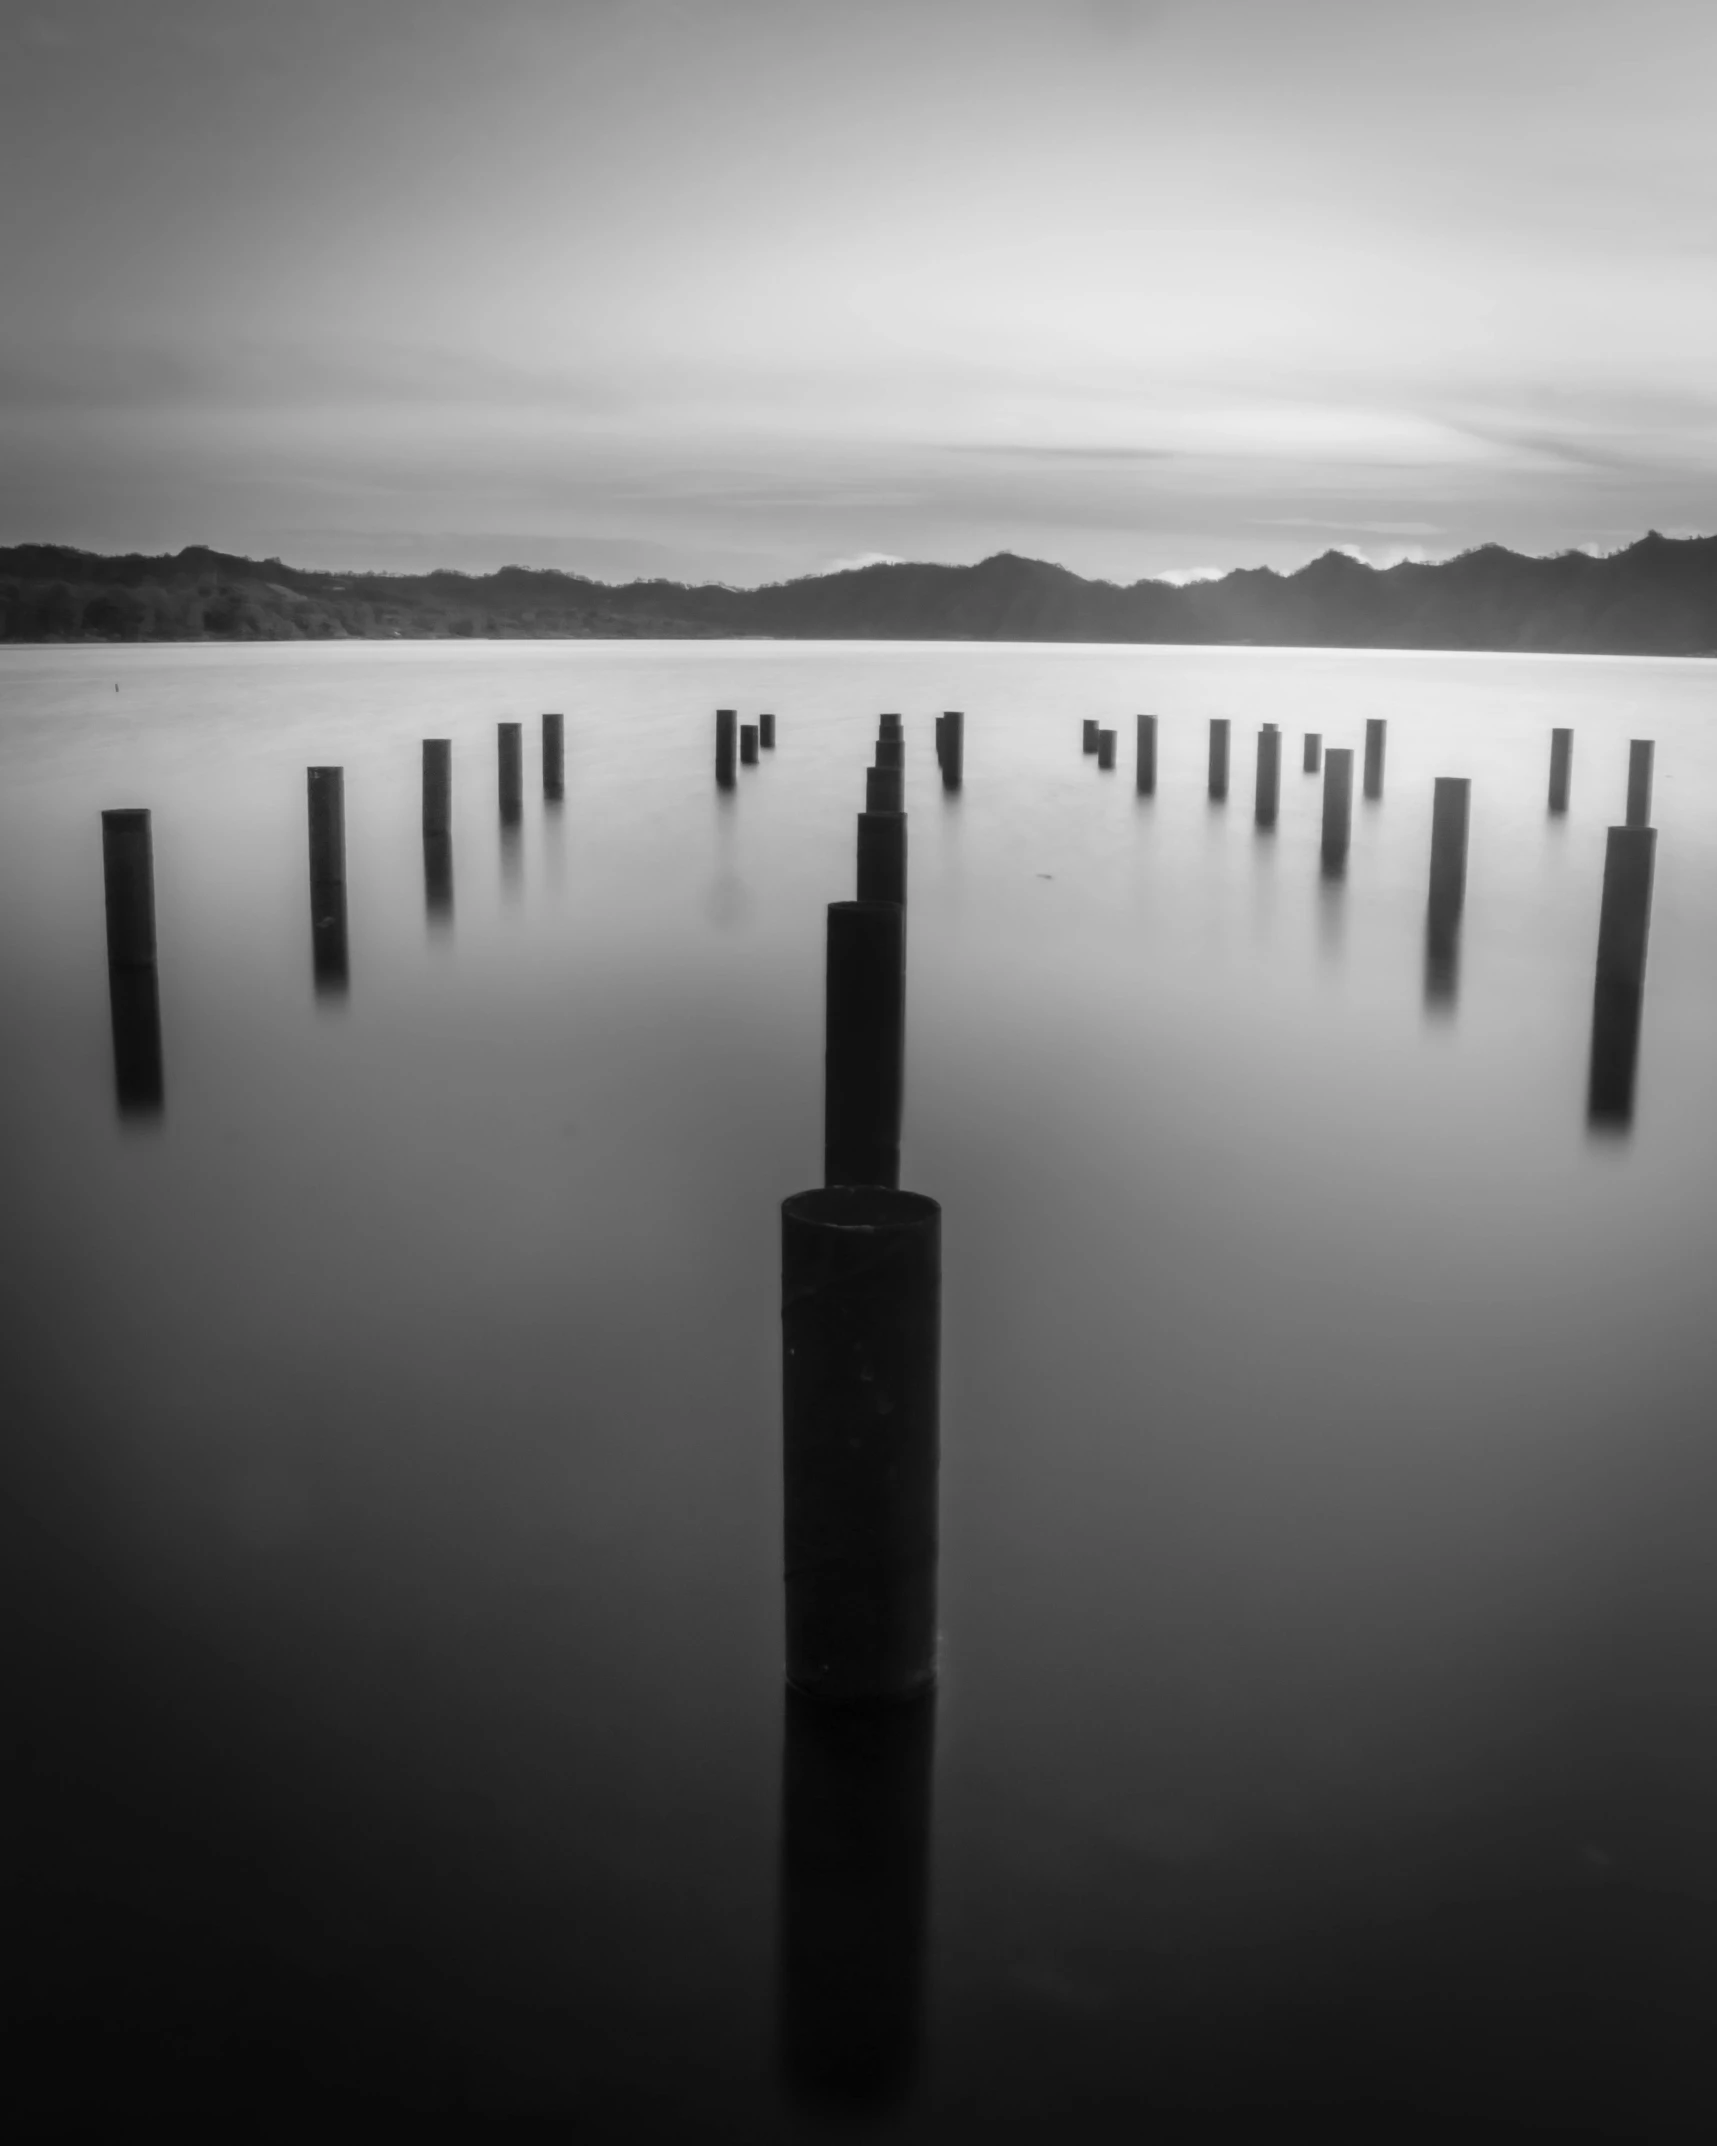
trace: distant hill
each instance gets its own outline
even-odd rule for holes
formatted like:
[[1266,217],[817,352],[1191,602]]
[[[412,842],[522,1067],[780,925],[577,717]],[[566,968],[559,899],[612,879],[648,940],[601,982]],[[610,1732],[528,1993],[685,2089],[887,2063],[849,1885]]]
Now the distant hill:
[[748,589],[649,580],[613,586],[556,571],[508,567],[480,577],[445,571],[414,575],[312,571],[190,547],[174,555],[107,557],[50,545],[0,547],[0,639],[11,641],[505,637],[775,637],[1247,644],[1717,656],[1717,537],[1669,539],[1655,533],[1603,559],[1574,551],[1540,559],[1489,545],[1444,562],[1374,569],[1333,550],[1291,574],[1253,568],[1185,587],[1145,579],[1128,586],[1087,580],[1054,565],[1000,553],[973,566],[886,564]]

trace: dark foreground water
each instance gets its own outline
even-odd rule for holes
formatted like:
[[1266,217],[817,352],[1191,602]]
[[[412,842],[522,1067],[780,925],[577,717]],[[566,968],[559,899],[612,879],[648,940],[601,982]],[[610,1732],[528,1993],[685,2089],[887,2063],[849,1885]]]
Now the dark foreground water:
[[[1695,664],[1226,651],[684,645],[9,650],[0,656],[0,919],[7,1743],[17,1791],[5,1838],[16,2097],[31,2136],[195,2118],[236,2139],[343,2135],[1032,2140],[1705,2140],[1717,2109],[1717,670]],[[852,818],[879,710],[906,714],[912,877],[906,1182],[945,1204],[943,1679],[937,1702],[861,1748],[785,1711],[780,1680],[778,1201],[819,1176],[822,905],[851,893]],[[1658,883],[1633,1095],[1589,1123],[1594,956],[1605,825],[1620,818],[1628,737],[1657,739]],[[116,1109],[97,814],[154,808],[164,1107]],[[350,867],[347,988],[313,988],[303,769],[345,765]],[[1385,798],[1356,805],[1346,879],[1322,880],[1301,729],[1357,746],[1367,714],[1390,719]],[[1428,974],[1423,910],[1433,775],[1474,778],[1468,905],[1455,970]],[[416,787],[421,736],[454,738],[453,883],[426,888]],[[709,779],[714,706],[778,712],[780,747],[724,801]],[[1267,718],[1286,730],[1280,829],[1251,827],[1252,733]],[[523,827],[497,826],[494,724],[527,723]],[[567,713],[567,802],[540,799],[536,714]],[[936,786],[931,714],[968,711],[964,794]],[[1550,725],[1577,727],[1571,815],[1544,813]],[[1232,800],[1204,800],[1205,720],[1234,718]],[[1132,796],[1131,715],[1161,715],[1159,795]],[[1084,714],[1123,729],[1120,773],[1080,756]]]

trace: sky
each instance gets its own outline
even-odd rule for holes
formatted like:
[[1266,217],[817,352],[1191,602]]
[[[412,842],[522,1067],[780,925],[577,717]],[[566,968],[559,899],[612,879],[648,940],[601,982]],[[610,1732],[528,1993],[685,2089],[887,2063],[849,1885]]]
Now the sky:
[[650,575],[751,584],[885,556],[960,561],[1006,549],[1114,580],[1299,563],[1335,545],[1374,560],[1445,556],[1490,540],[1540,552],[1717,529],[1717,6],[1687,0],[558,0],[0,0],[0,539],[158,552],[193,543],[324,567],[554,565],[616,581]]

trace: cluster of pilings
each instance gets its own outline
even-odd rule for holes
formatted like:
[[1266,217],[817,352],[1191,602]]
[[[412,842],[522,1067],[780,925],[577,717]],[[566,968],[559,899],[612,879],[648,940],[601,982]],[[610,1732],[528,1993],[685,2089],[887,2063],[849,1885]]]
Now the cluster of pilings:
[[[123,1118],[149,1117],[162,1112],[165,1092],[157,965],[151,811],[147,808],[118,808],[101,814],[111,1015],[117,1104]],[[312,980],[317,998],[338,1000],[350,987],[344,769],[317,765],[306,770]],[[453,906],[452,750],[448,739],[426,739],[422,741],[421,809],[426,911],[433,924],[450,920]],[[514,721],[497,725],[497,797],[503,843],[517,837],[522,811],[522,726]],[[541,717],[542,789],[545,802],[556,806],[564,800],[564,717],[558,712]]]
[[[1625,1127],[1631,1120],[1655,849],[1655,831],[1650,825],[1654,746],[1649,740],[1630,741],[1624,824],[1608,831],[1597,961],[1588,1119],[1596,1127]],[[1465,898],[1471,783],[1466,777],[1435,777],[1425,935],[1425,998],[1433,1009],[1451,1005],[1456,991],[1459,931]],[[1322,733],[1303,734],[1302,771],[1322,775],[1320,873],[1329,882],[1343,879],[1351,842],[1354,750],[1325,744]],[[1280,804],[1281,740],[1278,725],[1265,723],[1257,734],[1254,823],[1262,833],[1275,830]],[[1553,818],[1568,813],[1574,731],[1559,726],[1551,731],[1548,810]],[[1227,802],[1231,726],[1228,718],[1210,718],[1208,728],[1206,792],[1213,805]],[[1371,804],[1383,799],[1387,737],[1386,720],[1372,717],[1364,725],[1362,795]],[[1157,779],[1157,717],[1140,714],[1137,721],[1136,792],[1154,796]],[[1082,719],[1081,748],[1104,771],[1114,767],[1116,732],[1087,717]]]
[[761,751],[776,749],[776,718],[773,712],[760,713],[755,722],[741,724],[735,709],[718,709],[716,713],[715,770],[717,785],[726,790],[735,785],[735,748],[737,743],[739,765],[759,766]]
[[[823,1184],[782,1202],[783,1477],[786,1717],[781,1816],[780,2002],[782,2068],[793,2092],[815,2103],[876,2108],[910,2085],[919,2037],[937,1662],[937,1607],[941,1209],[935,1200],[900,1187],[906,988],[907,834],[904,725],[899,714],[883,715],[856,829],[856,898],[827,906]],[[963,771],[963,717],[947,712],[935,727],[943,785],[957,790]]]
[[[883,715],[857,823],[855,899],[834,901],[827,909],[823,1184],[782,1203],[786,1636],[786,1681],[802,1695],[849,1704],[899,1703],[926,1692],[935,1676],[936,1608],[940,1210],[934,1199],[900,1188],[906,1000],[907,826],[903,792],[905,737],[900,715]],[[945,715],[938,736],[944,782],[960,776],[964,726]]]

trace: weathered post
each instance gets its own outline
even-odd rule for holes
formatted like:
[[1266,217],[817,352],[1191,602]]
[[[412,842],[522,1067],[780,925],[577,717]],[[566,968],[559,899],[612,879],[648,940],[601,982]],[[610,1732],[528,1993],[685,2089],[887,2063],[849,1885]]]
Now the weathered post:
[[1625,825],[1631,829],[1643,829],[1650,825],[1652,804],[1654,741],[1630,740]]
[[1464,903],[1471,780],[1465,778],[1437,777],[1434,783],[1429,892],[1430,907],[1457,917]]
[[866,771],[866,812],[900,812],[904,811],[903,778],[901,769],[874,766]]
[[497,754],[499,813],[503,824],[516,824],[522,816],[522,723],[504,722],[497,725]]
[[1153,714],[1139,714],[1136,718],[1136,793],[1142,795],[1154,795],[1156,782],[1157,717]]
[[449,836],[451,824],[451,742],[446,739],[424,739],[422,743],[422,833],[426,838]]
[[1098,751],[1099,725],[1096,719],[1087,718],[1082,720],[1082,753],[1093,756]]
[[153,879],[151,814],[147,808],[105,809],[101,815],[111,1029],[117,1109],[122,1118],[151,1117],[162,1111],[164,1096]]
[[1644,980],[1654,870],[1656,829],[1630,826],[1608,829],[1601,904],[1596,972],[1600,981],[1641,990]]
[[883,1188],[830,1185],[783,1202],[784,1507],[787,1682],[812,1697],[843,1702],[909,1700],[929,1689],[936,1675],[936,1615],[940,1242],[940,1206],[924,1195]]
[[719,708],[716,712],[715,756],[715,774],[718,787],[731,787],[735,780],[735,765],[737,710]]
[[828,1186],[897,1186],[903,1099],[905,982],[903,906],[892,901],[854,901],[829,904],[827,932],[824,1169]]
[[1382,719],[1367,719],[1365,727],[1363,785],[1365,798],[1370,802],[1382,798],[1384,783],[1384,768],[1386,733],[1386,722]]
[[1548,804],[1551,815],[1565,815],[1569,806],[1573,729],[1568,727],[1552,728]]
[[759,741],[758,726],[754,724],[741,724],[740,729],[740,760],[742,765],[755,766],[759,760]]
[[1324,754],[1324,783],[1321,840],[1321,858],[1326,872],[1337,875],[1345,863],[1350,837],[1353,752],[1350,748],[1332,748]]
[[1588,1122],[1598,1130],[1625,1130],[1632,1121],[1657,831],[1649,826],[1612,827],[1608,829],[1594,986],[1593,1021],[1588,1096]]
[[545,799],[551,802],[561,802],[564,798],[564,718],[562,713],[543,713],[541,739],[543,792]]
[[1255,785],[1255,826],[1266,830],[1274,828],[1278,818],[1280,762],[1280,731],[1276,724],[1266,724],[1260,729],[1257,745]]
[[310,881],[314,988],[319,996],[343,995],[349,984],[342,767],[313,767],[307,770]]
[[1456,995],[1460,917],[1464,903],[1470,792],[1469,779],[1440,777],[1434,782],[1430,870],[1425,933],[1425,998],[1428,1006],[1451,1005]]
[[1302,766],[1303,772],[1316,773],[1320,770],[1322,758],[1322,743],[1321,734],[1315,733],[1304,733]]
[[904,740],[903,718],[899,712],[888,712],[879,716],[879,739]]
[[946,711],[941,719],[941,748],[940,757],[945,791],[959,791],[963,781],[964,711]]
[[154,969],[156,962],[156,933],[153,877],[151,812],[146,808],[112,808],[101,813],[107,948],[109,968],[128,970]]
[[902,812],[866,812],[857,816],[857,899],[861,902],[889,902],[905,905],[907,876],[907,815]]
[[945,754],[944,745],[947,717],[945,713],[936,715],[934,723],[934,737],[937,762],[939,769],[945,767]]
[[1099,729],[1097,760],[1098,768],[1103,771],[1113,771],[1115,766],[1116,732],[1111,728]]
[[774,750],[776,745],[776,719],[773,712],[761,712],[758,719],[759,741],[763,750]]
[[874,753],[874,763],[877,767],[904,770],[904,740],[898,736],[884,736],[877,741]]
[[1224,801],[1228,793],[1230,726],[1229,718],[1210,719],[1209,730],[1208,776],[1208,795],[1213,801]]

